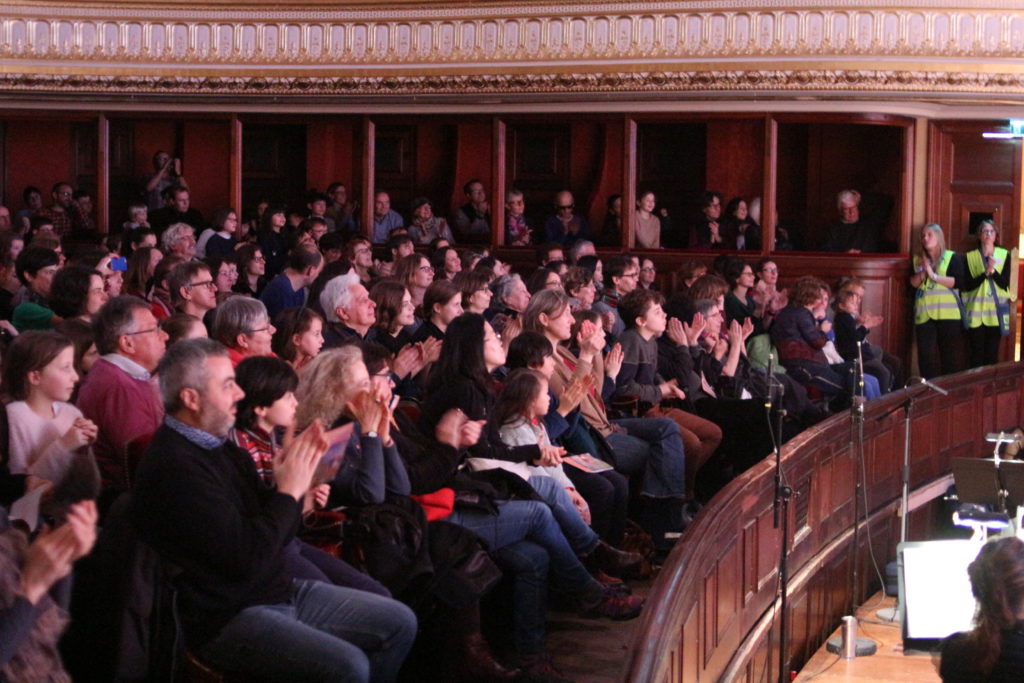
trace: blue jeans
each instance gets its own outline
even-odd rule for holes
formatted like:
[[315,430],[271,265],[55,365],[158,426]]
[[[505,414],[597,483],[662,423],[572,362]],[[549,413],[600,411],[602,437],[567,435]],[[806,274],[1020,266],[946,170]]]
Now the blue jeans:
[[519,541],[495,551],[492,555],[504,574],[512,582],[512,600],[513,638],[516,650],[520,657],[526,658],[535,657],[543,652],[546,626],[547,578],[549,567],[549,555],[543,548],[529,541]]
[[562,486],[554,478],[544,475],[531,475],[528,481],[537,494],[549,505],[560,528],[573,550],[580,556],[588,555],[598,546],[599,536],[583,520],[575,506]]
[[395,680],[402,664],[416,637],[417,623],[414,613],[400,602],[374,594],[315,581],[293,580],[291,597],[288,603],[250,606],[236,614],[213,640],[203,645],[199,652],[201,658],[216,667],[276,680],[303,681],[385,682]]
[[675,498],[685,496],[685,462],[682,438],[677,424],[672,419],[651,417],[647,418],[630,418],[616,420],[612,423],[625,429],[626,433],[616,432],[605,438],[615,454],[615,467],[617,471],[629,475],[643,472],[642,494],[653,498]]
[[499,514],[495,515],[472,509],[456,507],[447,520],[470,529],[482,537],[492,550],[498,550],[522,540],[530,540],[546,550],[550,558],[551,576],[557,590],[576,595],[586,592],[592,593],[600,587],[583,566],[556,522],[551,509],[543,501],[498,501]]

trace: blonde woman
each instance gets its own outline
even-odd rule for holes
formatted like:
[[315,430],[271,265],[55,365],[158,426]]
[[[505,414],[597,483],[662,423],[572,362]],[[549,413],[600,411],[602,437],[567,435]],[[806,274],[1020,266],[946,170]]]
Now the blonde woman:
[[920,250],[913,258],[913,273],[909,282],[917,291],[915,301],[915,332],[917,340],[920,374],[927,379],[959,371],[956,349],[963,322],[962,307],[957,288],[964,275],[963,260],[962,256],[946,248],[942,229],[936,222],[924,225],[920,234]]

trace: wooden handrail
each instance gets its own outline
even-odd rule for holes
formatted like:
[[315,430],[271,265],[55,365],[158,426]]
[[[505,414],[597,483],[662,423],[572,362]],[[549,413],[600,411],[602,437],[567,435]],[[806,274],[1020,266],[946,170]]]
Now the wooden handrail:
[[[849,415],[839,414],[797,436],[783,447],[783,466],[787,482],[797,493],[790,507],[790,575],[801,578],[790,593],[791,625],[788,668],[798,668],[817,648],[852,603],[878,587],[869,559],[868,539],[880,565],[894,556],[903,443],[903,411],[878,419],[911,396],[915,397],[911,434],[911,489],[919,489],[949,473],[951,458],[986,454],[984,434],[1024,422],[1024,363],[1008,363],[949,376],[936,382],[951,393],[945,397],[913,387],[893,393],[867,404],[864,427],[867,515],[856,560],[861,571],[852,596],[849,585],[856,463],[852,455]],[[731,482],[710,501],[683,535],[653,587],[624,666],[622,679],[633,682],[718,680],[727,673],[764,676],[773,681],[777,667],[777,648],[766,647],[768,637],[779,638],[771,615],[776,599],[779,532],[773,526],[774,468],[770,457]],[[910,538],[924,538],[930,519],[928,506],[910,514]]]

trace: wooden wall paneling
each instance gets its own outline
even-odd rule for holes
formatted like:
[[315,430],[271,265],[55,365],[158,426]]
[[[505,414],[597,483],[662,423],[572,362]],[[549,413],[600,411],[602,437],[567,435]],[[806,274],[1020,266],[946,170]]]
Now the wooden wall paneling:
[[[747,575],[741,571],[725,572],[725,565],[741,556],[745,563],[751,547],[768,548],[779,533],[771,525],[772,463],[762,462],[733,481],[713,499],[684,534],[651,592],[654,610],[643,614],[635,640],[644,647],[631,649],[626,678],[632,681],[651,680],[646,674],[658,659],[659,645],[666,652],[679,647],[661,627],[665,616],[679,613],[684,605],[699,601],[703,641],[700,648],[701,680],[749,674],[773,619],[774,581],[760,582],[755,595],[749,596]],[[840,415],[794,438],[783,451],[787,479],[809,498],[807,528],[798,530],[790,557],[793,578],[790,662],[795,668],[820,644],[850,600],[859,600],[878,587],[870,550],[881,568],[893,555],[898,535],[899,463],[903,454],[892,435],[902,427],[899,411],[879,423],[876,418],[905,399],[906,391],[869,403],[866,416],[867,468],[881,483],[875,487],[869,481],[870,504],[857,555],[850,556],[852,536],[848,509],[817,501],[817,496],[830,495],[822,479],[831,458],[843,457],[844,447],[834,445],[849,438],[849,423]],[[964,373],[940,380],[951,396],[921,398],[915,406],[912,490],[943,477],[954,454],[978,455],[984,448],[984,434],[988,425],[974,416],[985,407],[985,388],[998,379],[1001,393],[1024,390],[1024,366],[1017,363]],[[937,500],[916,509],[910,516],[911,538],[925,538],[949,526]],[[863,592],[849,595],[850,562],[859,562],[858,583]],[[834,516],[845,518],[846,525],[827,519]],[[753,527],[757,536],[753,541],[747,537]],[[705,640],[717,635],[717,644]],[[749,519],[759,520],[752,528]]]
[[[543,242],[543,227],[547,216],[552,215],[555,188],[576,189],[571,186],[570,169],[570,127],[563,123],[536,124],[519,122],[510,125],[510,152],[507,168],[512,185],[523,192],[526,205],[526,215],[535,232],[535,243]],[[579,199],[574,190],[574,199]]]
[[587,119],[575,121],[570,126],[570,139],[569,189],[573,192],[576,205],[576,213],[588,220],[592,231],[596,228],[600,228],[601,224],[597,222],[598,218],[603,220],[605,199],[599,190],[605,141],[605,122]]
[[245,215],[256,216],[255,210],[248,214],[247,210],[251,208],[244,205],[243,184],[243,147],[244,127],[242,122],[237,115],[233,115],[229,122],[230,147],[229,152],[230,157],[229,170],[229,184],[230,206],[234,207],[240,220],[244,220]]
[[378,124],[374,126],[373,147],[373,185],[376,191],[384,191],[390,194],[392,208],[409,220],[412,199],[426,192],[421,186],[418,174],[419,164],[419,130],[417,126],[409,125]]
[[[362,195],[365,175],[363,171],[364,156],[358,144],[360,123],[358,119],[332,117],[318,118],[306,119],[306,155],[305,188],[315,187],[324,193],[333,182],[340,182],[345,185],[349,201],[354,201],[363,206]],[[360,224],[364,223],[360,215]]]
[[[699,207],[700,197],[707,187],[706,171],[708,163],[707,152],[707,124],[702,122],[660,122],[640,122],[637,143],[637,187],[654,191],[658,199],[659,208],[667,208],[672,219],[673,229],[677,234],[674,241],[686,244],[690,226]],[[662,235],[662,242],[666,243],[666,236]]]
[[749,202],[756,197],[761,197],[764,189],[764,166],[765,140],[763,120],[759,116],[739,119],[712,119],[707,122],[706,149],[707,168],[706,173],[706,188],[720,192],[723,196],[723,217],[726,203],[735,197],[743,197]]
[[96,120],[76,122],[72,124],[73,152],[72,162],[73,166],[71,177],[66,179],[74,188],[89,191],[95,196],[98,191],[98,172],[99,156],[98,124]]
[[99,232],[104,233],[108,232],[110,227],[110,123],[106,115],[100,113],[97,118],[96,125],[96,186],[93,198],[94,216],[95,223]]
[[773,117],[766,115],[764,119],[763,172],[764,186],[762,196],[761,219],[762,241],[762,253],[767,254],[774,250],[776,230],[776,219],[778,203],[778,161],[779,157],[778,138],[778,124]]
[[676,671],[670,674],[673,679],[686,682],[697,681],[699,667],[702,638],[698,622],[699,613],[698,604],[694,603],[687,612],[683,620],[680,632],[681,654],[681,661]]
[[[635,204],[638,176],[638,125],[636,120],[628,116],[623,118],[623,134],[625,150],[623,158],[623,207]],[[628,215],[622,216],[621,247],[632,248],[635,244],[635,236],[633,224],[634,212],[624,212]]]
[[493,138],[493,127],[490,122],[475,120],[459,122],[455,124],[455,153],[451,195],[444,206],[445,210],[440,215],[453,218],[456,211],[469,200],[463,190],[466,183],[475,178],[481,180],[487,193],[487,197],[492,206],[500,201],[500,194],[494,182],[492,156],[494,151]]
[[[626,132],[616,119],[600,123],[601,133],[594,179],[590,189],[587,215],[590,221],[591,231],[595,238],[600,235],[607,216],[607,205],[608,197],[615,194],[623,195],[623,207],[635,205],[628,202],[625,179]],[[632,213],[623,211],[623,231],[630,231]]]
[[[807,123],[795,122],[779,122],[773,118],[776,130],[776,160],[775,167],[776,189],[775,194],[778,223],[796,245],[800,246],[807,233],[808,219],[808,195],[806,179],[810,176],[808,164],[809,160],[809,127]],[[761,219],[766,219],[764,210]]]
[[507,125],[501,118],[496,117],[491,121],[492,155],[493,198],[491,202],[492,216],[492,237],[491,244],[496,245],[502,245],[506,243],[505,225],[506,217],[505,200],[507,191],[513,188],[508,184],[507,163]]
[[358,127],[354,124],[354,136],[353,149],[358,149],[361,153],[361,163],[353,166],[361,191],[361,221],[364,235],[372,238],[375,195],[383,189],[378,190],[375,174],[376,164],[376,123],[369,117],[364,117],[358,121]]
[[[211,218],[215,209],[228,206],[230,201],[230,184],[228,171],[230,166],[230,128],[228,120],[185,120],[183,124],[183,174],[189,182],[191,206],[201,211],[206,218]],[[300,173],[304,173],[305,162],[296,165]]]
[[[308,185],[308,130],[304,124],[284,123],[269,123],[261,121],[239,121],[237,132],[231,120],[224,123],[228,129],[228,140],[234,145],[233,133],[240,133],[241,193],[242,205],[247,208],[255,207],[258,202],[267,201],[275,205],[288,205],[289,209],[308,213],[307,202],[307,191],[312,187],[321,192],[326,191],[326,185]],[[191,184],[195,183],[191,177],[186,176]],[[211,209],[203,209],[207,214]]]
[[[174,155],[182,146],[178,140],[179,128],[173,119],[142,118],[140,119],[129,119],[127,123],[131,126],[133,142],[134,175],[136,182],[140,182],[142,177],[154,171],[153,158],[157,152],[162,150]],[[189,160],[182,158],[183,172],[184,177],[189,180]]]

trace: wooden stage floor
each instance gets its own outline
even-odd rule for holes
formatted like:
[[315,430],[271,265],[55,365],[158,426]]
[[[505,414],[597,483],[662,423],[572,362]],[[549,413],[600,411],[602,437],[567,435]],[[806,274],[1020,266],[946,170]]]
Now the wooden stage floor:
[[[881,608],[894,606],[895,598],[884,597],[879,593],[872,597],[857,612],[859,636],[873,639],[879,646],[875,655],[845,661],[837,654],[829,653],[824,644],[807,663],[795,680],[801,682],[871,681],[877,683],[939,682],[938,666],[939,660],[938,654],[922,653],[904,654],[899,622],[886,623],[879,620],[875,613]],[[841,629],[837,629],[830,637],[839,635]]]

